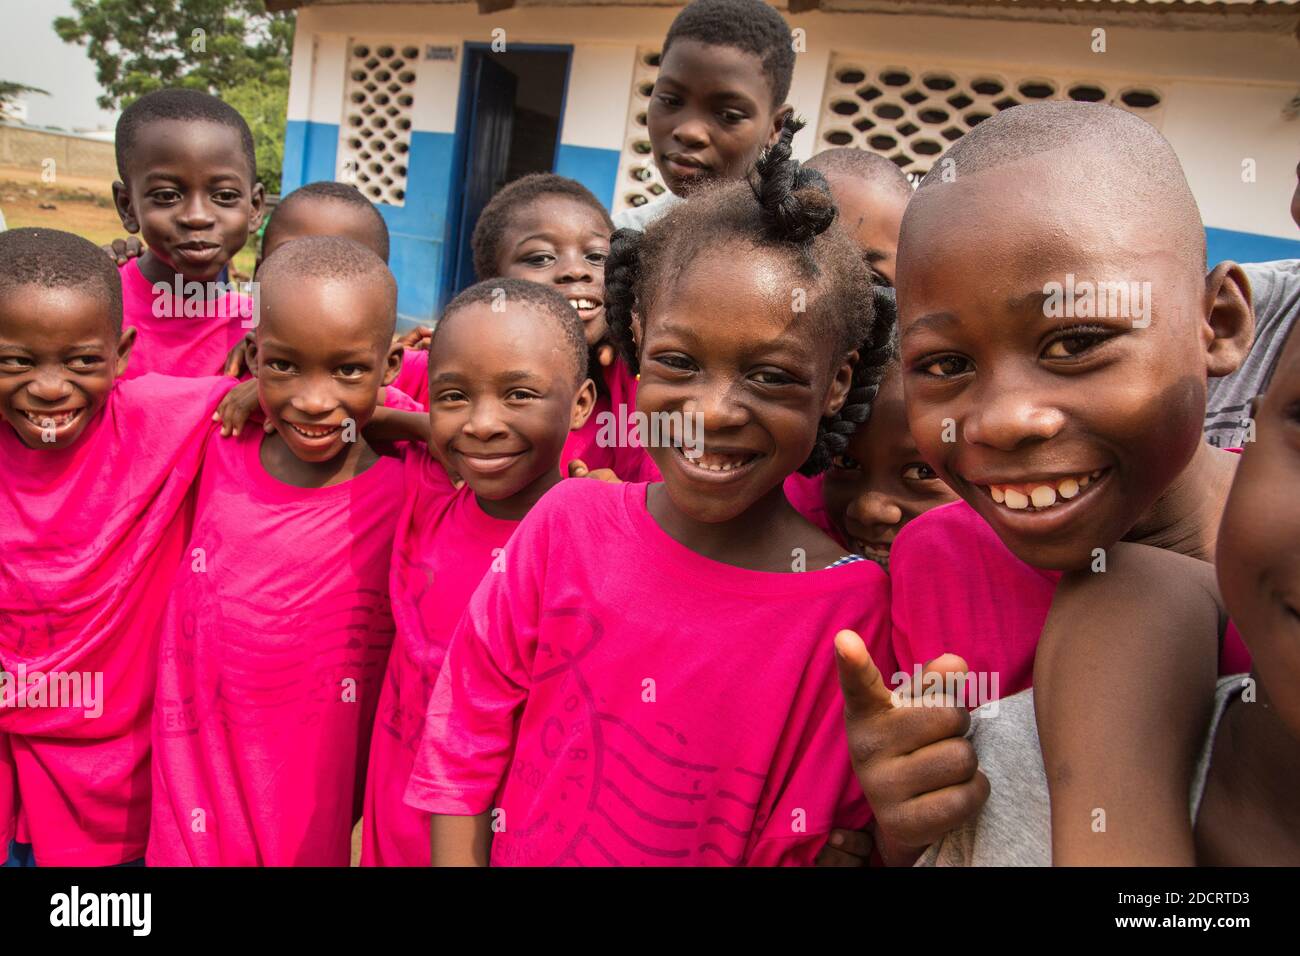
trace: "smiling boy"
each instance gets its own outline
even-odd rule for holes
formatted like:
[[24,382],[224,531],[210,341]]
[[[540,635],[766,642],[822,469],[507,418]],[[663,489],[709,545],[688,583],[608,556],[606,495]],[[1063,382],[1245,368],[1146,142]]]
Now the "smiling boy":
[[621,211],[613,218],[616,228],[642,229],[706,181],[743,178],[764,149],[776,142],[791,107],[786,105],[795,59],[791,31],[779,13],[760,0],[696,0],[678,13],[665,37],[659,71],[646,116],[654,161],[670,192],[655,202]]
[[254,324],[252,302],[219,280],[232,258],[244,247],[250,233],[261,225],[265,191],[257,179],[252,134],[240,114],[217,98],[195,90],[165,89],[145,95],[125,109],[117,125],[115,145],[120,181],[113,183],[113,199],[126,232],[141,233],[149,248],[144,255],[121,266],[125,326],[138,329],[138,339],[128,378],[152,371],[181,376],[220,374],[228,352]]

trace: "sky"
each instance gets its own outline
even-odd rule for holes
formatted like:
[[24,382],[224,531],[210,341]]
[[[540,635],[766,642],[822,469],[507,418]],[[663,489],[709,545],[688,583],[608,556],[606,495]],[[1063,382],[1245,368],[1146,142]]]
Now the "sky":
[[112,129],[117,113],[101,110],[94,101],[101,91],[85,47],[64,43],[52,29],[54,18],[71,13],[70,0],[0,0],[0,79],[21,83],[47,90],[51,95],[27,94],[26,99],[29,124],[76,130]]

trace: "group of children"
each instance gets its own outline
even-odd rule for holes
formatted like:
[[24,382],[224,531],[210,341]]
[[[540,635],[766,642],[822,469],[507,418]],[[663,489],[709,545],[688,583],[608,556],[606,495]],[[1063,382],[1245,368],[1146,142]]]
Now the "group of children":
[[[347,865],[358,820],[363,865],[739,865],[1110,862],[1239,863],[1300,861],[1300,821],[1291,795],[1300,773],[1297,522],[1289,493],[1300,470],[1300,344],[1282,346],[1241,455],[1203,441],[1208,380],[1230,375],[1252,348],[1251,286],[1238,265],[1207,266],[1202,221],[1172,149],[1143,120],[1100,104],[1052,103],[1012,108],[967,133],[915,189],[889,160],[848,148],[794,161],[789,26],[761,0],[694,0],[670,27],[646,120],[667,196],[613,218],[583,185],[553,174],[532,174],[501,188],[479,217],[472,240],[476,277],[430,327],[399,335],[385,221],[352,186],[314,182],[284,197],[264,230],[253,302],[218,281],[265,213],[248,125],[222,101],[195,91],[160,90],[127,107],[117,129],[117,209],[144,252],[114,259],[84,239],[47,229],[0,232],[0,842],[10,865]],[[1136,281],[1149,291],[1145,316],[1049,309],[1045,290],[1066,278]],[[633,412],[664,429],[610,430]]]

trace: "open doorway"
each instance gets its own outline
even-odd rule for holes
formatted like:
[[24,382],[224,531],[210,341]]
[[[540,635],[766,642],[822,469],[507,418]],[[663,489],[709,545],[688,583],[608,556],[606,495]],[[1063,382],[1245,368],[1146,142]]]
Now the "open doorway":
[[448,298],[473,283],[474,275],[470,238],[483,207],[502,186],[528,173],[553,171],[556,163],[572,47],[565,46],[513,45],[505,52],[494,51],[486,44],[467,44],[457,131],[463,138],[457,153],[460,168],[454,171],[462,187],[449,282],[444,284]]

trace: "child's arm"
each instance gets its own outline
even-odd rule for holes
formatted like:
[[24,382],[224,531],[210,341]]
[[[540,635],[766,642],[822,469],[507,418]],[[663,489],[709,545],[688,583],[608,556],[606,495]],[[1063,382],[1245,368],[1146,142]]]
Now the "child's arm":
[[436,867],[488,867],[491,840],[490,811],[472,816],[432,815],[431,833],[432,865]]
[[1050,793],[1053,865],[1194,865],[1195,859],[1188,800],[1191,777],[1207,726],[1217,674],[1217,639],[1223,619],[1212,564],[1163,550],[1123,542],[1108,551],[1106,572],[1072,571],[1060,582],[1037,651],[1034,674],[1036,716]]
[[[221,424],[221,437],[237,436],[254,412],[260,411],[256,380],[247,380],[235,385],[223,398],[213,415],[213,420]],[[263,427],[268,433],[274,429],[268,420]]]
[[371,444],[410,441],[427,444],[431,434],[429,416],[425,413],[399,410],[380,405],[376,407],[374,415],[362,430],[366,441]]

